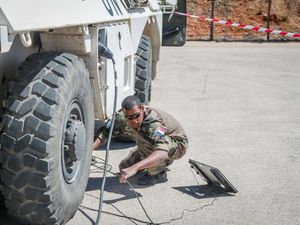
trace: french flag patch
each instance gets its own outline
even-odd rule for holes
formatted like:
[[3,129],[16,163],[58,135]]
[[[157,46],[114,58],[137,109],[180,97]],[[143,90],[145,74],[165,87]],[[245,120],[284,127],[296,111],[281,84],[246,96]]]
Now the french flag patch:
[[162,127],[158,127],[154,132],[154,135],[159,137],[160,138],[164,136],[166,132],[166,129]]

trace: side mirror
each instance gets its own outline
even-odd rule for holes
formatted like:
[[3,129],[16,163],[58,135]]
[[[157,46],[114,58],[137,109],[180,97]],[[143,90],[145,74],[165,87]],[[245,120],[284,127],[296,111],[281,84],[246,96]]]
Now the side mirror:
[[173,14],[170,19],[171,14],[175,11],[186,13],[186,0],[180,0],[179,2],[176,0],[163,0],[160,5],[163,15],[163,24],[162,45],[165,46],[182,46],[185,44],[186,40],[186,17],[181,15]]

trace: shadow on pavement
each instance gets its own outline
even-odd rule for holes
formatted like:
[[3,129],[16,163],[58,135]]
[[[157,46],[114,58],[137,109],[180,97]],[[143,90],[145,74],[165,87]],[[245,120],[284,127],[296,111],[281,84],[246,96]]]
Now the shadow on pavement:
[[[119,178],[116,176],[106,178],[105,191],[111,193],[115,194],[119,197],[115,198],[114,199],[112,194],[113,199],[105,200],[103,202],[110,205],[118,211],[118,213],[114,213],[107,211],[103,211],[101,212],[109,215],[128,219],[135,224],[149,224],[149,222],[141,220],[140,219],[128,216],[119,209],[115,204],[116,203],[125,200],[135,199],[138,197],[143,197],[143,195],[135,190],[138,188],[146,188],[142,186],[141,187],[136,184],[136,180],[141,176],[145,175],[145,172],[141,172],[128,179],[130,183],[134,188],[127,184],[123,184],[119,183]],[[100,192],[102,181],[102,177],[90,177],[89,181],[87,186],[85,195],[95,198],[99,200],[99,196],[95,196],[88,193],[87,192],[95,190],[99,190]],[[85,209],[97,212],[98,209],[91,208],[81,205],[79,210],[93,225],[94,223],[93,219],[85,213]]]
[[207,198],[226,197],[232,197],[236,195],[227,192],[221,189],[211,185],[192,185],[194,186],[189,186],[173,187],[173,189],[189,195],[196,198]]
[[[115,177],[107,177],[106,180],[105,188],[105,192],[115,193],[116,194],[121,195],[123,196],[115,199],[107,200],[103,201],[108,204],[117,203],[115,202],[126,200],[137,198],[136,197],[137,194],[139,198],[143,196],[138,192],[134,191],[128,184],[120,184],[119,181],[118,177],[114,176]],[[97,178],[93,177],[89,179],[86,191],[100,190],[102,183],[102,178]],[[131,179],[132,184],[133,183],[133,179]]]
[[[110,145],[110,151],[118,150],[122,150],[134,147],[136,146],[135,142],[131,141],[121,141],[115,138],[113,138]],[[105,144],[95,151],[105,151],[106,149],[106,144]]]

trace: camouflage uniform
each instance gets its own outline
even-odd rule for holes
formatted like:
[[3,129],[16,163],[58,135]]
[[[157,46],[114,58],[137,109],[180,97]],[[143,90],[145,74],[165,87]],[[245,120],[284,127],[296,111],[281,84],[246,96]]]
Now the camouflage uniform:
[[[188,145],[188,140],[182,127],[177,121],[176,119],[166,112],[156,109],[148,107],[145,107],[144,113],[144,119],[141,125],[137,130],[129,127],[126,123],[126,119],[123,112],[121,111],[117,113],[113,133],[114,136],[126,133],[134,137],[137,146],[137,150],[133,150],[119,165],[120,169],[126,168],[144,159],[156,150],[162,150],[168,152],[168,160],[154,167],[146,169],[150,175],[155,175],[165,170],[166,166],[170,165],[173,161],[182,157],[186,152]],[[98,136],[103,142],[108,135],[104,132]]]

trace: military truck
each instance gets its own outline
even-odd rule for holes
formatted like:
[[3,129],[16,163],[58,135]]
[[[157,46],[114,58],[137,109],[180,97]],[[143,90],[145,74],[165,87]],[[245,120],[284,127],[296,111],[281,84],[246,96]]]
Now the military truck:
[[[94,119],[103,120],[112,117],[114,94],[114,68],[117,72],[118,108],[123,98],[132,94],[138,95],[146,105],[150,102],[151,80],[155,77],[160,48],[162,40],[167,45],[183,45],[185,40],[185,19],[173,17],[170,21],[168,15],[178,7],[177,1],[161,2],[154,0],[81,0],[45,1],[29,0],[25,1],[9,0],[0,0],[0,111],[1,119],[0,123],[1,145],[0,157],[1,183],[1,201],[6,207],[8,214],[25,224],[64,224],[74,215],[82,200],[89,176],[94,132]],[[109,49],[113,54],[113,61],[103,56],[99,43]],[[185,2],[181,1],[180,6],[185,11]],[[162,25],[163,19],[167,25]]]

